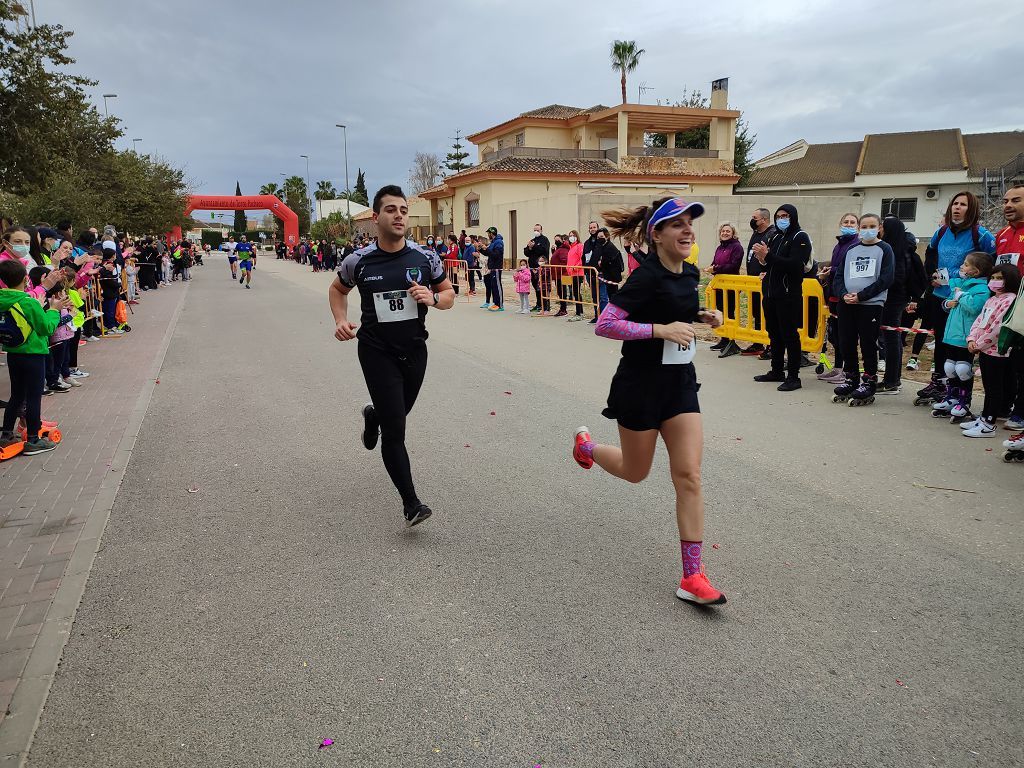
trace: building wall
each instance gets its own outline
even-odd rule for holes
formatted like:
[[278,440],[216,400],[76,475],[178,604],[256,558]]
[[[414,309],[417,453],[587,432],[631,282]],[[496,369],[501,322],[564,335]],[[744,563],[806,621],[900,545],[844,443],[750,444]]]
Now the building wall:
[[[728,196],[694,195],[685,199],[700,201],[705,207],[705,214],[696,220],[695,225],[699,254],[699,265],[703,267],[711,264],[718,241],[718,228],[721,223],[728,222],[736,226],[739,238],[745,245],[751,234],[749,221],[755,209],[761,207],[774,211],[782,204],[788,202],[797,207],[801,226],[812,238],[814,258],[820,262],[829,260],[838,232],[838,223],[843,213],[850,212],[861,214],[860,199],[847,196],[819,196],[811,197],[756,195]],[[592,219],[601,221],[600,211],[620,206],[629,207],[648,204],[654,199],[664,196],[663,191],[653,190],[626,190],[622,193],[611,194],[599,191],[580,195],[578,219],[583,223]]]

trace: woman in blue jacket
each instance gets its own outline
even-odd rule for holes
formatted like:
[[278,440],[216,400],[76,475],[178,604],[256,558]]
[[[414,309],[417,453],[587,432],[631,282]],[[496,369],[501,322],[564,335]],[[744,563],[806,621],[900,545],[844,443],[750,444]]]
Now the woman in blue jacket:
[[991,255],[995,253],[995,238],[986,228],[980,225],[980,207],[976,196],[967,190],[954,195],[945,212],[943,225],[935,232],[926,251],[925,262],[926,273],[931,277],[932,293],[928,308],[935,340],[934,360],[935,370],[930,384],[917,393],[920,398],[944,399],[946,395],[944,376],[944,366],[949,354],[943,340],[948,314],[942,308],[942,304],[951,297],[950,280],[961,278],[960,270],[967,255],[974,251],[982,251]]

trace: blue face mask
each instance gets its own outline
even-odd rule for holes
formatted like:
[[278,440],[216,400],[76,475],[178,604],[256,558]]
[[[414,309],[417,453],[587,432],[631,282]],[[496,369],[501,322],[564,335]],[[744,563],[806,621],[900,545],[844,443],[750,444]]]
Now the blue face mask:
[[776,228],[780,231],[783,232],[787,231],[790,225],[790,219],[777,219],[775,223]]
[[27,257],[30,253],[30,246],[22,244],[14,244],[10,246],[13,252],[20,257]]
[[840,235],[845,236],[857,234],[858,231],[856,227],[842,226],[840,229]]
[[859,236],[862,241],[868,241],[877,239],[878,233],[878,228],[871,228],[869,229],[861,229],[859,232]]

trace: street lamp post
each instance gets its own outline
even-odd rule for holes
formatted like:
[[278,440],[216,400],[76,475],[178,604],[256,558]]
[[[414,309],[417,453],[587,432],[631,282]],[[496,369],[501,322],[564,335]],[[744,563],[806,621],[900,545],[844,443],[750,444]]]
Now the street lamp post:
[[137,143],[142,141],[142,138],[134,138],[133,140],[132,138],[133,146],[133,151],[137,153]]
[[345,174],[346,204],[346,210],[349,221],[349,226],[351,227],[350,199],[351,191],[349,187],[349,179],[347,153],[347,129],[345,125],[341,124],[337,124],[335,125],[343,130],[344,152]]
[[309,168],[309,159],[308,155],[302,154],[299,158],[304,158],[306,162],[307,190],[307,204],[312,217],[315,213],[315,211],[312,202],[312,192],[310,183]]
[[104,103],[105,117],[109,119],[109,115],[107,101],[110,98],[116,98],[118,94],[103,94],[102,96]]

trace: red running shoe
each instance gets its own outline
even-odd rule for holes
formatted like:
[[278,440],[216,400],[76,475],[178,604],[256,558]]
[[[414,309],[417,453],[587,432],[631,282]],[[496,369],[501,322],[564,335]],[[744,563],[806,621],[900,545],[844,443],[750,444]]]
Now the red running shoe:
[[725,595],[712,586],[705,574],[703,566],[702,565],[700,571],[682,579],[676,593],[678,599],[702,605],[712,605],[723,604],[727,602]]
[[588,427],[582,426],[577,431],[575,435],[573,454],[574,459],[583,469],[590,469],[594,463],[593,459],[584,454],[582,450],[582,445],[588,442],[592,442]]

